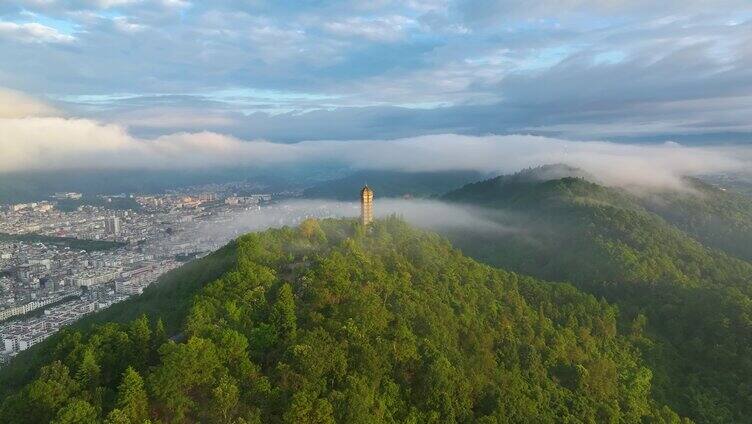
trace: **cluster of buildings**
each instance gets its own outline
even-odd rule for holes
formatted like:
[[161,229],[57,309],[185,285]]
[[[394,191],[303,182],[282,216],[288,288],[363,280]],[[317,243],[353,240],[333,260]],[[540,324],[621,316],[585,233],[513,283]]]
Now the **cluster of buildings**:
[[[56,200],[81,199],[80,193],[56,193],[51,200],[22,204],[0,205],[0,288],[0,364],[9,360],[12,356],[45,339],[60,329],[84,316],[140,293],[166,272],[179,266],[183,261],[206,254],[220,247],[242,230],[227,231],[237,217],[259,213],[263,207],[273,207],[270,194],[239,195],[235,193],[209,192],[202,191],[197,193],[170,193],[165,195],[131,196],[138,208],[119,210],[106,207],[107,202],[84,204],[72,211],[57,210]],[[29,240],[29,234],[45,237]],[[97,241],[87,246],[88,241]]]
[[40,316],[31,317],[21,321],[11,321],[0,325],[0,350],[5,353],[0,357],[4,362],[8,361],[13,354],[24,350],[42,341],[63,327],[74,322],[83,316],[96,311],[99,308],[104,308],[122,299],[113,298],[109,301],[105,300],[101,303],[97,302],[92,295],[84,295],[69,301],[43,310]]
[[258,194],[260,195],[240,196],[231,196],[226,198],[224,202],[228,205],[238,205],[257,206],[261,204],[270,202],[271,198],[271,195],[265,194]]
[[25,211],[45,213],[50,211],[54,208],[54,204],[48,201],[43,201],[39,202],[21,203],[16,204],[8,205],[9,212],[21,212]]

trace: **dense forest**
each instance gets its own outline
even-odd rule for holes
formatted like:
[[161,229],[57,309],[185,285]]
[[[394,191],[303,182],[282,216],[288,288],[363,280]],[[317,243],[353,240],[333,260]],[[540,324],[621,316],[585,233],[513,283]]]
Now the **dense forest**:
[[571,282],[584,291],[603,297],[620,308],[620,329],[639,332],[645,337],[637,344],[654,373],[654,396],[681,414],[700,422],[752,422],[752,265],[748,261],[752,244],[752,201],[694,181],[689,181],[686,192],[636,196],[626,191],[602,186],[578,177],[540,178],[551,170],[547,166],[468,185],[445,196],[447,200],[483,206],[488,209],[488,217],[517,230],[498,233],[476,232],[448,233],[449,238],[467,254],[490,264],[545,279]]
[[36,357],[46,360],[27,384],[7,394],[0,408],[0,422],[27,423],[169,423],[192,422],[243,423],[422,422],[446,423],[565,422],[686,422],[653,395],[653,376],[637,346],[650,342],[639,322],[624,331],[618,327],[618,309],[567,284],[549,283],[482,265],[464,256],[438,235],[414,229],[395,217],[376,222],[367,232],[353,220],[307,220],[298,228],[284,228],[246,235],[224,249],[220,257],[229,262],[223,275],[196,291],[175,292],[180,299],[162,298],[162,307],[170,309],[170,302],[191,300],[178,327],[164,325],[159,308],[130,321],[66,329]]

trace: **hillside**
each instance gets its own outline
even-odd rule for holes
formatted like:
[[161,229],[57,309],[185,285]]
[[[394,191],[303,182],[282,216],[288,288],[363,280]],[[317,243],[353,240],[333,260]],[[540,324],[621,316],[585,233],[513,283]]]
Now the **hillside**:
[[405,196],[420,197],[428,197],[442,194],[461,187],[466,184],[483,178],[482,174],[472,171],[411,172],[387,171],[359,171],[345,177],[320,183],[304,191],[304,196],[308,198],[343,200],[352,200],[366,182],[381,197],[401,197]]
[[[501,177],[469,185],[446,195],[446,200],[488,207],[488,218],[517,227],[519,231],[497,234],[462,232],[447,235],[464,252],[487,263],[546,279],[570,281],[585,291],[605,298],[620,307],[622,328],[644,328],[647,337],[640,347],[656,375],[654,392],[656,397],[681,413],[701,422],[751,422],[752,370],[752,265],[701,243],[700,225],[691,233],[683,231],[678,218],[669,215],[667,205],[679,206],[678,200],[667,197],[663,212],[675,225],[648,209],[645,205],[656,205],[657,198],[639,198],[621,190],[604,187],[579,178],[533,179],[523,175]],[[705,213],[686,210],[681,216]]]
[[104,310],[83,318],[59,333],[21,353],[10,364],[0,368],[0,399],[12,391],[25,384],[34,378],[42,365],[51,361],[55,354],[56,346],[63,340],[79,332],[89,333],[93,328],[111,323],[124,323],[134,320],[144,314],[153,321],[161,320],[167,334],[178,334],[181,330],[183,320],[191,305],[192,298],[202,287],[220,276],[235,260],[235,247],[231,244],[206,257],[193,261],[167,273],[159,278],[159,282],[146,288],[143,294],[114,305]]
[[232,263],[221,277],[199,291],[184,319],[179,343],[167,340],[165,329],[144,317],[125,324],[107,324],[90,331],[70,331],[60,338],[34,381],[5,399],[0,410],[0,423],[75,422],[141,423],[148,418],[162,422],[309,423],[354,422],[681,422],[677,415],[651,398],[651,373],[633,345],[642,339],[639,329],[622,334],[617,328],[617,309],[566,284],[550,284],[485,266],[465,257],[436,235],[413,229],[397,218],[377,222],[368,234],[352,220],[305,221],[298,229],[287,228],[246,235],[230,246]]
[[720,189],[695,179],[687,179],[687,185],[693,190],[687,193],[669,192],[654,194],[643,200],[645,207],[659,215],[707,245],[721,250],[748,261],[752,261],[752,197]]

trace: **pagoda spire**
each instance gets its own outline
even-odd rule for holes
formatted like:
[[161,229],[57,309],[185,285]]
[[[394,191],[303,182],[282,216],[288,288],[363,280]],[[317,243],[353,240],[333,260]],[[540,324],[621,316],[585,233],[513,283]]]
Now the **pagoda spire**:
[[369,225],[373,220],[373,202],[374,192],[366,185],[360,191],[361,218],[361,222],[363,226]]

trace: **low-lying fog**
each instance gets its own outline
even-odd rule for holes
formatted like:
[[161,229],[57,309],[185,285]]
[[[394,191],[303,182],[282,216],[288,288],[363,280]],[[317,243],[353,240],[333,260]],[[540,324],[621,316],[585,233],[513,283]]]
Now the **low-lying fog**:
[[[307,218],[332,218],[357,217],[360,213],[360,206],[358,202],[344,202],[315,200],[289,200],[263,207],[258,210],[240,212],[227,216],[222,222],[200,223],[196,229],[189,231],[193,236],[212,241],[221,245],[238,236],[249,232],[260,231],[273,227],[294,226]],[[374,212],[377,219],[396,214],[415,226],[436,231],[467,230],[479,231],[485,234],[523,232],[522,227],[511,224],[500,224],[498,212],[494,220],[488,219],[488,212],[483,209],[431,200],[413,199],[375,199]]]

